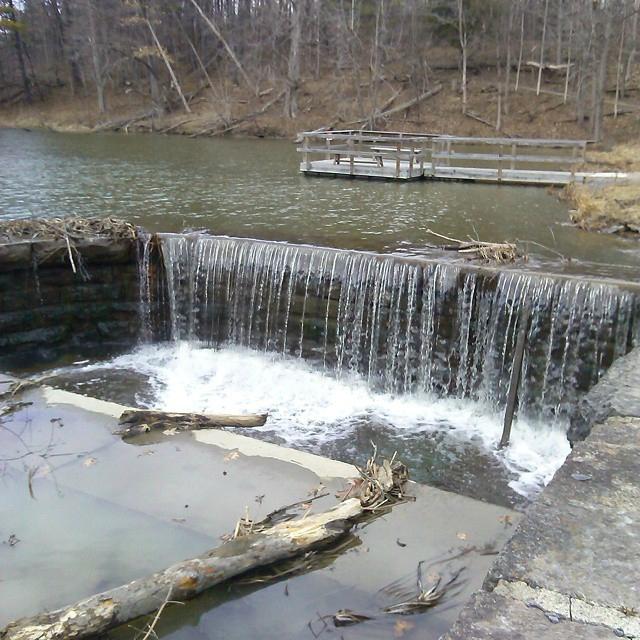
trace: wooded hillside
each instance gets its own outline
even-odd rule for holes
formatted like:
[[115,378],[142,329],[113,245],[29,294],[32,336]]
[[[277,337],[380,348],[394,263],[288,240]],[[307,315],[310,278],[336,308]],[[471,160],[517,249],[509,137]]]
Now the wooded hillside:
[[[295,128],[324,125],[385,127],[393,115],[407,118],[407,112],[440,93],[449,97],[438,102],[437,110],[502,132],[516,112],[532,120],[547,111],[559,110],[570,131],[599,141],[606,120],[637,120],[640,90],[638,62],[638,23],[640,0],[0,0],[0,110],[70,98],[89,106],[96,116],[91,123],[113,124],[118,113],[132,120],[174,118],[168,125],[180,127],[191,121],[194,132],[221,133],[268,113]],[[405,128],[414,129],[425,120],[419,116]]]

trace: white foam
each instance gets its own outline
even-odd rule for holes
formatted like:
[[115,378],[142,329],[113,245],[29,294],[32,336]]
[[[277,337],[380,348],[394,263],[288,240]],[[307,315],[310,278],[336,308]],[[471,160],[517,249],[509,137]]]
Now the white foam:
[[445,429],[448,436],[472,441],[479,447],[495,455],[516,478],[509,485],[521,495],[529,495],[548,482],[569,453],[570,447],[563,427],[520,420],[514,421],[510,446],[502,451],[496,449],[502,431],[502,416],[474,401],[424,395],[398,396],[373,392],[359,375],[338,379],[297,358],[253,351],[240,347],[227,347],[217,350],[188,343],[170,343],[145,346],[105,363],[83,367],[78,370],[123,369],[134,371],[148,377],[153,390],[155,408],[175,412],[232,413],[269,412],[268,428],[283,438],[289,446],[311,446],[344,436],[366,417],[372,417],[400,433],[436,432]]

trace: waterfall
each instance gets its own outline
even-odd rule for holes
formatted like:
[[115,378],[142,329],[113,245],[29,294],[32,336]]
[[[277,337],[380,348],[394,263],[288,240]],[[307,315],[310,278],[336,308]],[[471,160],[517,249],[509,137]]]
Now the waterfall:
[[151,252],[153,236],[141,228],[137,228],[138,243],[136,244],[137,253],[139,296],[140,338],[142,342],[148,342],[152,336],[152,324],[151,317],[152,313],[151,294]]
[[173,340],[197,340],[210,345],[233,344],[313,360],[340,376],[354,371],[365,377],[373,388],[397,394],[437,393],[484,400],[498,406],[505,401],[520,315],[525,304],[530,315],[519,402],[520,410],[549,417],[569,415],[581,393],[591,388],[614,359],[626,353],[638,336],[637,302],[634,293],[607,284],[492,270],[393,256],[200,235],[158,235],[163,261],[168,319],[166,333]]

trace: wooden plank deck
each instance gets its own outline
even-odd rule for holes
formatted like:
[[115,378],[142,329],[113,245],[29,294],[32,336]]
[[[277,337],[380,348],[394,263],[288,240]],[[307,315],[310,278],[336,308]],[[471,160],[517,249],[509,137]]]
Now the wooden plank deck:
[[586,172],[578,170],[584,162],[587,141],[565,140],[494,138],[477,138],[432,134],[410,134],[395,132],[351,131],[308,131],[299,135],[302,145],[297,149],[303,156],[300,169],[304,174],[343,177],[372,178],[407,181],[421,179],[468,181],[495,183],[562,186],[573,182],[602,184],[628,180],[628,174],[611,172]]
[[315,160],[310,162],[309,166],[304,162],[300,164],[300,169],[304,174],[315,175],[367,178],[405,181],[423,179],[424,173],[417,162],[411,168],[409,161],[399,160],[398,174],[396,174],[396,163],[387,162],[381,166],[372,162],[364,162],[362,158],[354,158],[353,168],[348,160],[337,165],[334,160]]

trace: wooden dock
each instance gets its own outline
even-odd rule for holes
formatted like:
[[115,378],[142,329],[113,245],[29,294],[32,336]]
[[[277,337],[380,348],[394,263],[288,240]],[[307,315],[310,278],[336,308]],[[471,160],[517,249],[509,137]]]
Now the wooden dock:
[[553,185],[593,182],[607,183],[626,180],[627,174],[608,172],[586,172],[578,170],[585,160],[587,142],[583,140],[558,140],[466,137],[435,134],[412,134],[393,132],[343,130],[304,132],[299,137],[301,144],[297,149],[302,155],[300,169],[304,174],[348,177],[373,178],[405,181],[423,179],[467,181],[514,184]]

